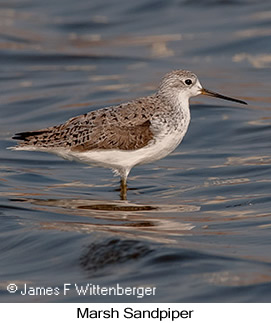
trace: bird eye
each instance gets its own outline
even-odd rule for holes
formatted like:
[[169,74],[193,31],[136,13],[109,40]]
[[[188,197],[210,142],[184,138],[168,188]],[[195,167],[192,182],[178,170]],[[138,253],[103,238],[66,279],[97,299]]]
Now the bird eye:
[[186,79],[185,82],[186,85],[191,85],[192,84],[192,80],[190,79]]

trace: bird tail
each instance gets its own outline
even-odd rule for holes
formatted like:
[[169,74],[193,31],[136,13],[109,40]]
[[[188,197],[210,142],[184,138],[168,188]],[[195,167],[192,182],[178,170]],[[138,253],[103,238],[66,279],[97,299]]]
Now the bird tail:
[[38,136],[45,133],[46,132],[48,131],[44,130],[41,130],[39,131],[33,131],[17,133],[12,137],[12,139],[17,140],[28,141],[35,136]]
[[40,138],[38,137],[44,135],[49,132],[48,129],[44,129],[44,130],[33,131],[17,133],[11,138],[18,141],[21,141],[18,145],[10,147],[6,148],[8,149],[13,150],[35,150],[39,147],[35,146],[35,138]]

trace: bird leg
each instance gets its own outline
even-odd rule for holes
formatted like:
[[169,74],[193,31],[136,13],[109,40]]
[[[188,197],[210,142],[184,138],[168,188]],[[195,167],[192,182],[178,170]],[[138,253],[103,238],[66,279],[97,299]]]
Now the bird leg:
[[120,196],[121,200],[126,200],[127,198],[127,181],[126,177],[122,177],[121,179],[120,186]]

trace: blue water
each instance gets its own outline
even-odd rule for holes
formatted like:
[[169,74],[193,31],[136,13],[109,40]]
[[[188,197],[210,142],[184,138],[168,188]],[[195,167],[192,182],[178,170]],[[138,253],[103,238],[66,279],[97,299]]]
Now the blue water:
[[[271,50],[271,3],[267,1],[224,1],[220,0],[190,1],[105,1],[71,1],[14,0],[0,3],[0,94],[1,98],[0,139],[0,214],[1,220],[0,243],[0,298],[2,302],[210,302],[271,302],[271,143],[271,107],[270,86]],[[175,68],[189,69],[196,73],[206,88],[248,101],[248,107],[205,97],[197,97],[191,100],[192,123],[183,142],[172,154],[157,162],[134,168],[129,177],[128,201],[119,201],[118,180],[109,170],[89,167],[43,153],[6,150],[15,143],[10,139],[15,132],[39,129],[60,123],[73,116],[149,94],[155,90],[163,74]],[[74,288],[66,295],[21,295],[24,286],[62,287],[66,283],[84,285],[88,283],[104,286],[156,286],[156,294],[142,298],[131,296],[79,296]],[[6,288],[11,282],[18,286],[17,293],[8,293]]]

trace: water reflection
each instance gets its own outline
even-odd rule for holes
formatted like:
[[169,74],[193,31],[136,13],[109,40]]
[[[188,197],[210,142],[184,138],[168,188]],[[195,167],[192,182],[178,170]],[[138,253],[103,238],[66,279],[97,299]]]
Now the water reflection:
[[[241,53],[233,56],[233,61],[238,63],[240,62],[247,61],[255,68],[266,68],[271,67],[271,55],[269,54],[263,53],[265,54],[258,54],[254,55],[246,53]],[[271,32],[269,29],[269,33],[271,34]]]
[[214,285],[223,286],[246,286],[259,284],[270,283],[271,281],[271,270],[266,269],[265,274],[261,272],[255,272],[255,271],[244,273],[243,270],[237,271],[223,271],[215,273],[207,273],[203,275],[203,278],[210,283]]
[[92,243],[85,249],[80,258],[80,264],[89,274],[93,274],[93,272],[99,271],[105,267],[110,265],[119,264],[130,261],[134,261],[144,257],[154,251],[149,245],[141,241],[135,240],[124,240],[113,238],[98,242]]
[[[267,156],[269,155],[265,156],[258,156],[240,157],[231,157],[227,158],[226,165],[244,165],[242,166],[249,165],[270,165],[271,163],[271,156]],[[243,179],[243,182],[245,182],[245,179]],[[248,182],[248,179],[247,180]]]
[[[77,231],[88,233],[100,231],[105,232],[127,238],[135,237],[138,239],[144,239],[166,243],[176,243],[174,236],[178,237],[184,234],[188,234],[195,226],[190,223],[182,223],[174,213],[179,214],[189,212],[196,212],[200,210],[200,206],[186,205],[177,205],[155,204],[142,205],[125,201],[82,200],[78,199],[52,199],[48,200],[38,199],[24,198],[22,199],[11,199],[15,202],[30,203],[35,206],[34,209],[42,211],[47,210],[51,212],[61,213],[78,216],[80,220],[74,221],[41,221],[40,225],[42,229],[53,229],[63,231]],[[170,216],[164,216],[167,214],[173,214]]]

